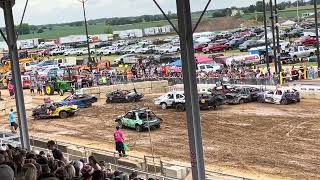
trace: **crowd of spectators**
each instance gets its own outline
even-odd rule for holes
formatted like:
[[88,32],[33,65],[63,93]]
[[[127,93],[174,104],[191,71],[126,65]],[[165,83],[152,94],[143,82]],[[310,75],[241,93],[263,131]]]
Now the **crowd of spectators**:
[[43,150],[38,153],[29,152],[21,148],[15,147],[8,144],[2,144],[0,148],[0,179],[3,180],[141,180],[138,176],[137,172],[133,172],[129,175],[119,171],[113,171],[106,167],[105,161],[100,161],[98,162],[94,156],[90,156],[87,163],[83,158],[76,161],[69,161],[65,159],[62,152],[57,147],[54,141],[48,141],[48,149],[52,151],[46,154]]

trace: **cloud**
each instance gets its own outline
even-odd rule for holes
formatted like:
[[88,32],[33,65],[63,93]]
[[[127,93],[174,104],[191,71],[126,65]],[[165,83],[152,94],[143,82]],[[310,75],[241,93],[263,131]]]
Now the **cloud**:
[[[31,24],[39,24],[60,23],[65,22],[78,21],[83,19],[82,6],[79,0],[30,0],[28,8],[25,17],[25,22]],[[134,16],[146,14],[160,14],[160,12],[155,5],[152,0],[88,0],[86,7],[88,19],[115,17]],[[217,9],[235,6],[240,7],[247,6],[256,2],[258,0],[212,0],[212,2],[208,9]],[[175,13],[176,9],[175,0],[157,0],[165,12],[171,11]],[[15,21],[17,24],[20,20],[24,6],[25,0],[17,0],[14,9],[14,15]],[[204,8],[208,0],[191,0],[191,5],[192,11],[198,11]],[[3,17],[3,13],[0,9],[0,26],[4,26]]]

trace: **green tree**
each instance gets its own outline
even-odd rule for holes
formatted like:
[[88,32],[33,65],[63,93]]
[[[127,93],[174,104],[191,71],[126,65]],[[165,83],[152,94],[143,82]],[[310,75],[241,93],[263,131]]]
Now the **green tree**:
[[106,28],[105,33],[108,34],[113,34],[113,30],[112,26],[108,25]]
[[17,31],[18,34],[23,35],[30,34],[30,28],[29,24],[25,24],[27,23],[23,24],[20,26],[20,25],[16,27]]
[[45,31],[42,29],[40,29],[36,32],[39,33],[43,33]]
[[263,1],[257,1],[256,4],[256,10],[259,12],[263,12],[264,10],[264,6]]

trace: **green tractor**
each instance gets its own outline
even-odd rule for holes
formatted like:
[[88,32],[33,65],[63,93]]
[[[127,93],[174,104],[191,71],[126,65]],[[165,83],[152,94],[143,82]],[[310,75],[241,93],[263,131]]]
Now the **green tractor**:
[[72,81],[55,80],[53,81],[47,82],[45,86],[44,93],[47,95],[52,95],[55,93],[53,92],[58,92],[60,96],[63,96],[65,92],[74,92],[73,83]]

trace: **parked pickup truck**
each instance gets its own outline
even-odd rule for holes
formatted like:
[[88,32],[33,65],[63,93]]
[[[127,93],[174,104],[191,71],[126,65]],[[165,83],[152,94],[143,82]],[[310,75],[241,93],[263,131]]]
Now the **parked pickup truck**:
[[311,56],[315,55],[315,53],[316,49],[309,49],[308,47],[302,46],[295,46],[297,47],[293,47],[289,49],[289,53],[291,57],[292,57],[295,62],[302,58]]

